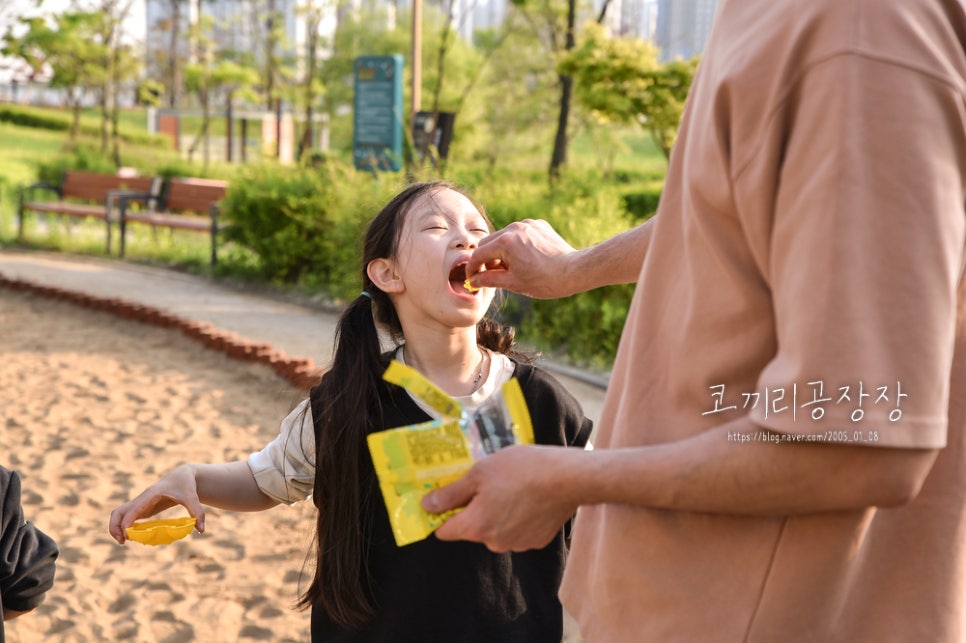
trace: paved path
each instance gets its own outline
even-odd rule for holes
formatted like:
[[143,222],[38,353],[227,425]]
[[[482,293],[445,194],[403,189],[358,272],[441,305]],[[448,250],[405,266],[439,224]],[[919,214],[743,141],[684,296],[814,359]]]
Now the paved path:
[[[211,324],[216,328],[256,343],[268,344],[289,357],[310,359],[320,367],[330,363],[337,313],[320,307],[294,303],[279,296],[252,294],[220,284],[208,278],[122,261],[47,252],[2,249],[0,253],[0,276],[42,286],[50,286],[102,298],[115,298],[160,309],[182,318]],[[550,369],[581,403],[587,416],[596,423],[599,419],[604,393],[604,381],[598,377],[548,362],[540,363]]]

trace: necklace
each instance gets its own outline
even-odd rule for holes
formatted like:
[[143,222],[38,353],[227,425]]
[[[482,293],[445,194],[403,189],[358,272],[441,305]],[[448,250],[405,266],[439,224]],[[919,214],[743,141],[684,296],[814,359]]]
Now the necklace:
[[486,361],[487,353],[480,349],[481,358],[478,370],[473,383],[473,387],[470,393],[471,394],[475,393],[479,388],[483,375],[483,371]]
[[[478,347],[481,356],[473,382],[472,389],[469,394],[471,395],[477,391],[481,384],[487,359],[487,352]],[[410,365],[418,369],[418,365],[405,348],[403,348],[403,360]]]

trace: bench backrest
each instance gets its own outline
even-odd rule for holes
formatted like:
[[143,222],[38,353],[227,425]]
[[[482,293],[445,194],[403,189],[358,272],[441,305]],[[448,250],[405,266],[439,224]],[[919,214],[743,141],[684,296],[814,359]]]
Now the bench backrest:
[[147,193],[151,191],[154,180],[152,177],[121,177],[110,174],[71,170],[65,172],[61,186],[61,194],[63,198],[73,198],[105,202],[108,192],[118,190],[128,190]]
[[170,179],[166,185],[163,201],[164,209],[175,212],[191,212],[208,215],[211,204],[216,203],[224,197],[228,187],[227,181],[204,179]]

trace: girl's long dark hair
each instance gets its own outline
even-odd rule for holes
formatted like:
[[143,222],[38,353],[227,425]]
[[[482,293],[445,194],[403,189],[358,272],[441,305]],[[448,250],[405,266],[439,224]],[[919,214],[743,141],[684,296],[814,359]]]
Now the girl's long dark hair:
[[[333,363],[315,392],[316,401],[312,406],[317,444],[314,501],[318,509],[316,567],[313,580],[299,602],[302,607],[313,605],[324,610],[331,620],[344,627],[357,630],[375,613],[368,560],[371,537],[370,508],[381,501],[366,444],[365,436],[382,428],[379,388],[385,367],[377,325],[384,327],[396,342],[402,341],[402,327],[388,295],[375,287],[365,270],[371,261],[381,258],[395,258],[404,219],[412,203],[420,197],[456,187],[443,180],[410,185],[391,200],[369,224],[364,241],[361,273],[364,292],[347,306],[337,325]],[[514,349],[514,330],[485,317],[477,326],[477,342],[488,349],[525,358]],[[474,201],[481,214],[486,218],[484,210]]]

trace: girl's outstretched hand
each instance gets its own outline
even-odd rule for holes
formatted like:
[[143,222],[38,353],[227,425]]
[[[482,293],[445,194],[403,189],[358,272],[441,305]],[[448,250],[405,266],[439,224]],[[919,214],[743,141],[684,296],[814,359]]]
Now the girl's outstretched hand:
[[545,547],[574,514],[578,505],[566,490],[570,485],[560,483],[560,475],[573,475],[567,463],[583,450],[543,446],[512,446],[497,452],[476,463],[470,471],[460,479],[425,496],[421,504],[425,510],[437,513],[458,507],[465,507],[434,532],[440,540],[468,540],[483,543],[493,552],[521,551]]
[[196,518],[196,528],[200,533],[205,531],[205,510],[199,498],[195,473],[190,465],[180,465],[133,499],[121,505],[112,511],[109,524],[109,532],[120,545],[127,540],[125,532],[136,520],[149,517],[176,505],[184,506],[192,517]]

